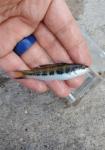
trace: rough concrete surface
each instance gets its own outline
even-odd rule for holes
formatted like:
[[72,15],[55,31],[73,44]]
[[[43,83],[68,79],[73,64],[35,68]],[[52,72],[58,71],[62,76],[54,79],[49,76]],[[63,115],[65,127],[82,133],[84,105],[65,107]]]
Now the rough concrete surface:
[[[0,82],[0,150],[105,150],[105,85],[102,84],[84,98],[78,106],[66,108],[64,102],[57,97],[53,96],[53,94],[49,93],[42,94],[40,95],[33,92],[25,88],[11,80],[2,79]],[[105,48],[105,0],[68,0],[68,3],[72,9],[74,15],[78,21],[91,35],[94,39],[100,46],[100,47]]]

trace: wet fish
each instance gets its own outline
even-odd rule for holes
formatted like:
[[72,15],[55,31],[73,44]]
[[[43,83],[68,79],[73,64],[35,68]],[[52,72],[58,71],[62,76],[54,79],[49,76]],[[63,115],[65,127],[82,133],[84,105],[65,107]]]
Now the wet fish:
[[83,75],[89,71],[89,70],[88,66],[81,64],[77,64],[61,63],[57,63],[55,64],[41,65],[41,66],[34,68],[30,70],[15,71],[14,74],[16,79],[32,78],[40,80],[69,80],[79,76]]

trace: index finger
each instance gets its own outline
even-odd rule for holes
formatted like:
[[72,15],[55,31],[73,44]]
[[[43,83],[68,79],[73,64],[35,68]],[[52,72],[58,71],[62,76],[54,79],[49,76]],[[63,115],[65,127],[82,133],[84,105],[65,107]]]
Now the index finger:
[[71,13],[64,0],[53,0],[51,5],[50,6],[45,18],[44,21],[47,26],[59,40],[63,46],[64,46],[72,60],[76,63],[82,63],[88,65],[90,65],[91,61],[91,59],[86,42],[83,37],[77,24]]

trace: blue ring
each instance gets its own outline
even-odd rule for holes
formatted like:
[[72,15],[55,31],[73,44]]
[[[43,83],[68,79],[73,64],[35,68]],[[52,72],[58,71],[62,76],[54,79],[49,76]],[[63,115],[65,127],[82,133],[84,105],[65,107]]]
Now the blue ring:
[[19,42],[17,44],[14,49],[14,52],[18,55],[20,56],[26,52],[33,44],[37,41],[35,36],[33,35],[28,35],[30,36],[26,37]]

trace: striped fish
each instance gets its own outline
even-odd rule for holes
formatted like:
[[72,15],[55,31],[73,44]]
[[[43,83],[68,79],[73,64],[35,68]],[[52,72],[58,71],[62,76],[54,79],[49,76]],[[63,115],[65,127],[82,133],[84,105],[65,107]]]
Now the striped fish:
[[83,75],[89,71],[89,70],[88,66],[80,64],[74,64],[62,63],[58,63],[56,64],[52,64],[44,65],[31,69],[33,70],[28,70],[16,71],[14,72],[16,80],[17,79],[21,79],[28,78],[42,80],[69,80],[79,76]]

